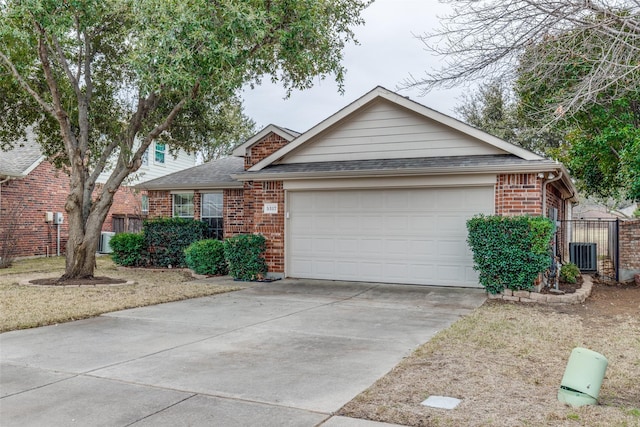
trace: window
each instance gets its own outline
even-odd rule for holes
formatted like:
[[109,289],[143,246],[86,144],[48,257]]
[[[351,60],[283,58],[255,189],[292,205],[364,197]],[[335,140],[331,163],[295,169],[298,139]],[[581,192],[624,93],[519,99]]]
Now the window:
[[149,164],[149,148],[147,148],[141,157],[141,162],[142,166],[148,166]]
[[224,236],[223,231],[223,193],[203,193],[201,200],[201,217],[202,221],[208,224],[209,228],[207,237],[215,239],[222,240]]
[[156,142],[155,145],[155,163],[160,164],[165,164],[166,144]]
[[181,194],[173,194],[173,217],[194,218],[194,200],[193,193],[185,193]]
[[148,214],[149,210],[149,200],[148,195],[142,195],[141,198],[141,210],[143,214]]

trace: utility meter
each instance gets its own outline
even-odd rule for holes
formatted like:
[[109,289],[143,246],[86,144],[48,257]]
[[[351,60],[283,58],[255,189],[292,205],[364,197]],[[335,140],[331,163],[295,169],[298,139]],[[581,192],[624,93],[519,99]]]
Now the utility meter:
[[53,218],[53,223],[56,224],[63,224],[64,218],[62,213],[60,212],[55,212]]

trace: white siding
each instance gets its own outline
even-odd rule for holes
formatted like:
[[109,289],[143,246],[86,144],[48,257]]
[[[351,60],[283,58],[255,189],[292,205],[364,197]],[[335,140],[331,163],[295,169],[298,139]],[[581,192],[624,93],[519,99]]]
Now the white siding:
[[[138,171],[125,180],[124,185],[130,186],[135,185],[141,182],[157,178],[176,172],[192,167],[196,165],[196,158],[195,154],[188,154],[181,149],[175,159],[168,151],[168,146],[165,156],[165,164],[157,164],[154,160],[154,143],[149,148],[149,157],[147,165],[142,165]],[[98,178],[98,183],[105,183],[111,172],[110,170],[106,170]]]
[[374,103],[345,122],[337,125],[306,143],[283,159],[280,163],[298,163],[328,161],[427,157],[499,154],[505,154],[505,152],[484,142],[472,138],[456,130],[387,101],[382,100]]

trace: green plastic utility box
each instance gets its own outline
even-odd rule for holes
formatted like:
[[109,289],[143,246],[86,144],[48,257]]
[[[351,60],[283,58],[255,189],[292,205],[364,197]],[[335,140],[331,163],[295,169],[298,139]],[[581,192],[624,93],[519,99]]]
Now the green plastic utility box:
[[607,359],[602,355],[589,349],[577,347],[572,351],[565,370],[558,393],[558,400],[575,407],[597,404],[597,400],[608,363]]

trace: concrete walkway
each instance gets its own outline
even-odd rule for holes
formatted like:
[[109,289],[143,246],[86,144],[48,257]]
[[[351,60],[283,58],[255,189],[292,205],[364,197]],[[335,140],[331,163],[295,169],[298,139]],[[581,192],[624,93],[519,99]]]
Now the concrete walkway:
[[268,284],[260,284],[237,292],[116,312],[91,319],[28,330],[0,334],[0,426],[11,426],[305,426],[348,427],[381,426],[385,424],[332,416],[332,414],[390,370],[416,347],[483,302],[486,294],[480,290],[289,279]]

